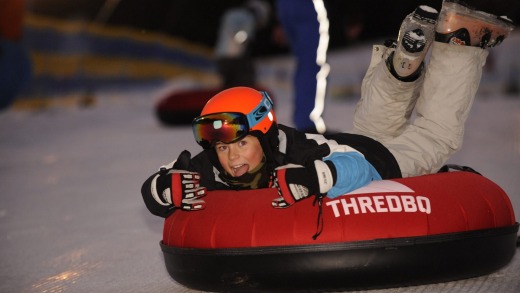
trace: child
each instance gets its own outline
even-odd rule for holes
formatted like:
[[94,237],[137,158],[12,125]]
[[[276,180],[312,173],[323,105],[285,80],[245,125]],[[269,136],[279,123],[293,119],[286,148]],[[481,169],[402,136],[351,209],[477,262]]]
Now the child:
[[[250,189],[276,187],[280,198],[273,199],[273,206],[279,208],[287,207],[312,195],[324,195],[333,198],[366,185],[373,180],[415,176],[437,172],[453,153],[461,147],[465,122],[480,81],[482,69],[488,53],[485,48],[498,45],[514,27],[509,20],[471,9],[456,2],[445,0],[440,14],[428,6],[421,6],[405,18],[400,30],[396,48],[375,45],[371,62],[362,85],[362,95],[355,112],[353,134],[344,133],[325,135],[304,133],[277,123],[272,102],[267,93],[244,87],[237,87],[222,91],[209,100],[198,118],[193,121],[194,137],[204,150],[192,159],[186,150],[177,159],[154,174],[143,184],[142,195],[149,210],[156,215],[167,218],[175,209],[192,210],[203,209],[205,204],[202,198],[207,190],[224,189]],[[432,49],[430,61],[427,67],[422,63],[431,44]],[[415,108],[417,118],[412,122],[408,120]]]

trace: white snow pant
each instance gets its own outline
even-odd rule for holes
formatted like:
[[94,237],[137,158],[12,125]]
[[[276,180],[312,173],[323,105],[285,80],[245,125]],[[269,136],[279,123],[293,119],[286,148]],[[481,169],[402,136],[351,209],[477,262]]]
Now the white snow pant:
[[[434,42],[429,62],[425,71],[418,80],[411,82],[401,82],[390,73],[384,61],[393,49],[389,49],[383,46],[374,46],[371,63],[363,80],[361,99],[356,108],[354,119],[354,132],[377,140],[387,147],[399,164],[403,177],[408,177],[437,172],[455,152],[461,148],[464,134],[464,125],[469,113],[481,79],[482,69],[488,55],[487,51],[476,47],[460,46]],[[415,106],[415,120],[409,121]]]

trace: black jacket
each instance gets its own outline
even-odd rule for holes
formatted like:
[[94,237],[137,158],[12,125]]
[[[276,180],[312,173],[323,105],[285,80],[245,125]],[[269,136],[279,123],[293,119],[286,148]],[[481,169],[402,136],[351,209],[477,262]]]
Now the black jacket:
[[[278,129],[278,136],[279,142],[274,161],[279,166],[291,163],[305,166],[310,162],[323,158],[338,150],[338,146],[350,148],[363,154],[366,160],[371,163],[383,179],[398,178],[402,176],[397,162],[391,153],[380,143],[366,136],[344,133],[325,135],[306,134],[295,129],[279,124]],[[210,190],[220,190],[233,189],[218,177],[222,171],[214,150],[205,150],[188,160],[177,160],[173,168],[198,172],[201,176],[201,185]],[[163,217],[169,216],[174,210],[174,206],[164,206],[155,201],[150,192],[152,179],[159,172],[156,172],[144,182],[141,192],[146,205],[153,214]]]

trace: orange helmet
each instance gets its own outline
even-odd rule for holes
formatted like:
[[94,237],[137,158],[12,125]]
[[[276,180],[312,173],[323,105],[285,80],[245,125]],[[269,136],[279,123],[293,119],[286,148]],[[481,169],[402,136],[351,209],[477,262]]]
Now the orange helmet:
[[192,124],[195,138],[198,144],[205,148],[210,148],[218,141],[229,143],[239,140],[249,134],[253,134],[257,131],[265,135],[276,123],[276,117],[273,108],[273,103],[267,92],[261,91],[246,87],[235,87],[223,91],[212,97],[205,105],[199,117],[195,118]]

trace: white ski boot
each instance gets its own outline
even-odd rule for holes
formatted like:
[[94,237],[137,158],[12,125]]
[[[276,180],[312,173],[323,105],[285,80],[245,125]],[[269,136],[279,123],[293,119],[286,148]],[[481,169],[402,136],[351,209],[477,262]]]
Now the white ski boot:
[[505,16],[498,16],[471,8],[466,4],[460,1],[454,0],[444,0],[440,14],[437,23],[435,40],[440,42],[485,48],[497,46],[505,39],[514,28],[513,22]]
[[437,10],[428,6],[421,5],[405,18],[400,28],[397,43],[397,48],[393,56],[393,68],[398,76],[403,78],[408,77],[417,72],[422,63],[429,48],[434,39],[435,29],[435,25],[438,14]]

